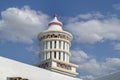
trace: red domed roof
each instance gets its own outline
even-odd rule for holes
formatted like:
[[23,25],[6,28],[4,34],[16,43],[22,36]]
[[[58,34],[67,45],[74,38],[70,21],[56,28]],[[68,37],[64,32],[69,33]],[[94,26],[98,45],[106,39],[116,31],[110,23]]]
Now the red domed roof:
[[49,24],[49,26],[53,25],[57,25],[62,27],[62,23],[59,21],[58,21],[57,17],[59,16],[56,14],[55,13],[54,18]]

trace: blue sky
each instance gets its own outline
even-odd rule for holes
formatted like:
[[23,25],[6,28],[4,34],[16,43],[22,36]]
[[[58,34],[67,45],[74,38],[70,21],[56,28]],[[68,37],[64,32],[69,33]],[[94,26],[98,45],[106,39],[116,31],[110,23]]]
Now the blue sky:
[[81,74],[77,77],[88,79],[88,80],[92,79],[96,77],[102,76],[109,73],[115,72],[120,70],[120,15],[120,1],[118,0],[68,0],[64,1],[60,0],[59,1],[53,0],[52,1],[48,0],[10,0],[4,1],[6,0],[0,0],[0,56],[1,56],[13,59],[22,62],[29,64],[34,64],[38,62],[39,62],[40,58],[38,56],[39,50],[39,43],[37,39],[37,37],[38,33],[46,29],[47,29],[49,21],[53,19],[53,14],[56,13],[60,16],[58,18],[63,24],[63,29],[72,33],[74,38],[72,42],[71,50],[72,54],[71,58],[71,62],[77,63],[80,67],[76,70]]

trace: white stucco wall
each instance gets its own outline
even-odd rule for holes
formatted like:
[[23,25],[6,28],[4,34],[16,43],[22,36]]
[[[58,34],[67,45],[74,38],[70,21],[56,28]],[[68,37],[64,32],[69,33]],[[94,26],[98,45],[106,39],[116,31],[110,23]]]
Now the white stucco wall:
[[9,59],[2,57],[0,57],[0,80],[6,80],[7,77],[19,77],[28,78],[30,80],[80,80],[82,79],[75,78],[68,76],[53,72],[40,68],[36,67],[26,64],[19,62]]

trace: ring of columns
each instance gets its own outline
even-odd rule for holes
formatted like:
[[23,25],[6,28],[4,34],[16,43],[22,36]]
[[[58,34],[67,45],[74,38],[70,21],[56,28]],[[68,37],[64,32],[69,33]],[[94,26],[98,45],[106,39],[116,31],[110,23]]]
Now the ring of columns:
[[71,55],[69,50],[71,43],[70,42],[72,38],[72,37],[69,33],[64,31],[65,32],[58,32],[58,31],[53,33],[51,30],[50,32],[48,31],[47,33],[45,32],[42,33],[42,35],[38,36],[41,43],[40,42],[41,48],[41,53],[40,51],[41,54],[39,55],[43,56],[41,58],[42,61],[52,58],[50,59],[54,58],[62,61],[69,62],[69,56]]

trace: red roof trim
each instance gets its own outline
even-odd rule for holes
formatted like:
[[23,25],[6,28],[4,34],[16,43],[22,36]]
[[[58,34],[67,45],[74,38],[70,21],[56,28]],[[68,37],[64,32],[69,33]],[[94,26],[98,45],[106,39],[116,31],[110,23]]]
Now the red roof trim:
[[62,24],[57,22],[53,22],[49,23],[49,26],[54,25],[58,25],[62,27]]

